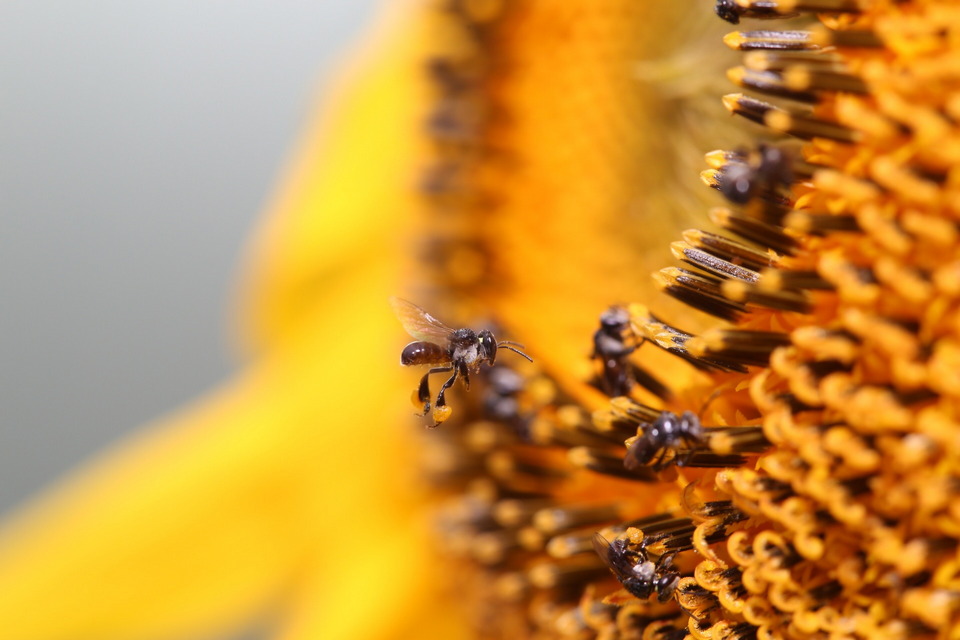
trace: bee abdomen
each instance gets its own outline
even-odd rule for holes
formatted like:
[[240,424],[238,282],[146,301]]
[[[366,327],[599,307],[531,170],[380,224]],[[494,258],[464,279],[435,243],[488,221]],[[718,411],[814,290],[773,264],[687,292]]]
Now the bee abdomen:
[[416,341],[408,344],[403,350],[401,354],[401,364],[405,366],[413,365],[432,364],[438,364],[449,360],[447,352],[443,347],[434,343],[421,341]]

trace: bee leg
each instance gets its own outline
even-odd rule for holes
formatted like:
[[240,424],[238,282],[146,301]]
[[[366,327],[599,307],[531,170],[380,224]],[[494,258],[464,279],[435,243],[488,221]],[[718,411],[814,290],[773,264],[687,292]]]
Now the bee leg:
[[421,379],[417,392],[417,398],[422,408],[424,417],[430,411],[431,405],[431,396],[429,388],[429,376],[436,373],[442,373],[451,371],[453,367],[436,367],[430,369]]
[[668,451],[668,447],[665,446],[660,448],[659,454],[656,458],[656,462],[652,462],[650,466],[653,470],[659,472],[666,468],[669,465],[665,462],[667,455]]
[[673,562],[676,552],[663,554],[657,561],[655,566],[657,577],[656,581],[657,585],[658,597],[658,602],[665,602],[670,599],[675,591],[677,583],[679,580],[679,573],[674,567]]
[[437,427],[449,417],[452,412],[451,408],[446,406],[445,395],[445,391],[454,384],[460,374],[460,367],[455,365],[452,367],[444,368],[445,371],[453,370],[453,374],[450,377],[443,385],[438,393],[436,402],[433,411],[433,416],[434,424],[429,427],[433,428]]
[[470,387],[469,374],[468,368],[464,365],[461,370],[460,374],[464,382],[466,388],[468,391]]
[[437,396],[436,405],[438,407],[442,407],[446,405],[445,398],[445,391],[451,387],[455,382],[460,374],[461,373],[459,367],[446,367],[444,368],[438,368],[430,371],[432,372],[447,371],[453,370],[453,374],[448,379],[442,386]]
[[675,552],[668,552],[661,555],[658,559],[656,563],[656,570],[659,572],[673,568],[673,563],[674,557],[678,554]]
[[684,436],[682,439],[688,448],[689,447],[688,451],[681,461],[677,462],[678,466],[687,466],[692,460],[697,452],[698,447],[702,446],[704,443],[700,438],[689,436]]

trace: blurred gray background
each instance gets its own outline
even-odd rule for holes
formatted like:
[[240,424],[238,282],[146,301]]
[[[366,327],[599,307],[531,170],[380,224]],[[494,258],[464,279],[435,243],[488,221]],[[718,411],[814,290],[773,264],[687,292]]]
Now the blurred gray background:
[[227,311],[241,249],[332,69],[374,13],[375,0],[87,0],[0,2],[0,512],[4,512],[125,432],[197,396],[229,375],[233,365],[226,344]]

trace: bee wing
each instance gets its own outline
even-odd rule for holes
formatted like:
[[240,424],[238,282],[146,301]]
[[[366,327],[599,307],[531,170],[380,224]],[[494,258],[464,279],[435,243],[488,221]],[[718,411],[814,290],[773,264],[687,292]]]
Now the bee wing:
[[610,553],[611,543],[598,532],[593,535],[592,544],[595,551],[607,567],[619,575],[619,572],[617,568],[610,558]]
[[404,299],[392,296],[389,300],[397,317],[407,332],[416,339],[423,341],[443,344],[454,330],[445,325],[420,307]]

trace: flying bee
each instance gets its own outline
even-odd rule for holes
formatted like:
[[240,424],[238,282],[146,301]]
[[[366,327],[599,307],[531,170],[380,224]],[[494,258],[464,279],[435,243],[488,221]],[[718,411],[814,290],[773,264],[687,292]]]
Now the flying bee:
[[[668,449],[676,449],[679,445],[684,444],[691,448],[703,444],[706,435],[698,417],[688,410],[680,416],[668,411],[663,411],[654,421],[643,426],[642,433],[629,447],[623,465],[630,470],[634,470],[653,461],[656,453],[662,453],[651,466],[654,470],[658,471],[666,467],[665,459]],[[676,463],[682,466],[683,460]]]
[[626,590],[638,598],[645,600],[656,592],[659,602],[665,602],[671,598],[680,579],[680,572],[673,564],[674,553],[663,554],[655,562],[650,561],[645,549],[634,551],[625,539],[617,538],[610,542],[597,532],[592,539],[594,549],[604,563],[621,583]]
[[475,331],[468,328],[452,329],[415,304],[393,296],[390,301],[397,316],[407,332],[417,340],[406,345],[401,354],[401,364],[405,366],[418,365],[433,365],[422,378],[415,393],[416,403],[424,416],[431,412],[431,393],[429,387],[429,376],[439,373],[452,373],[440,388],[432,407],[433,427],[437,426],[449,417],[451,410],[446,404],[445,393],[460,377],[469,390],[469,373],[478,371],[482,364],[494,365],[498,349],[507,349],[532,362],[531,358],[522,351],[523,345],[510,341],[497,341],[490,330]]

